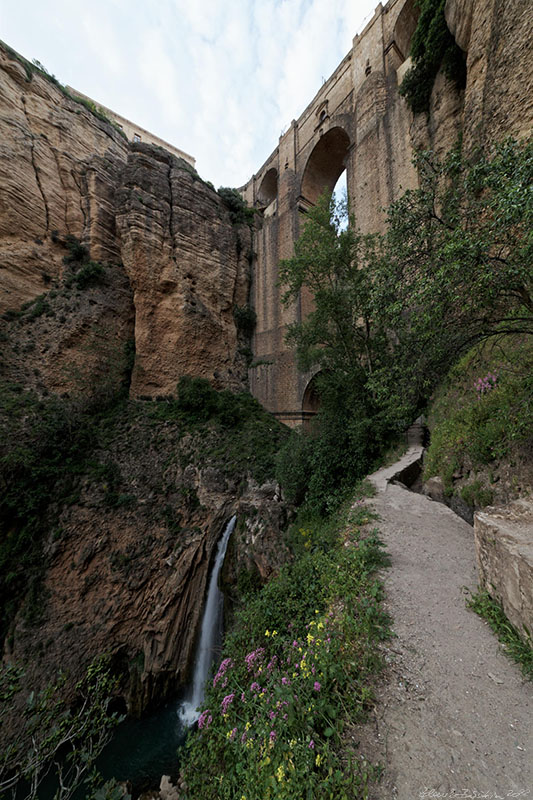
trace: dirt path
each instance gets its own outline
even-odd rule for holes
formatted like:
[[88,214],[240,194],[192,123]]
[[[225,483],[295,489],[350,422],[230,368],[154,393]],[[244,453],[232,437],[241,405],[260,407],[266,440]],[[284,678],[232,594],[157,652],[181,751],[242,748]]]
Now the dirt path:
[[387,481],[419,456],[421,448],[413,448],[394,466],[380,470],[370,478],[379,492],[371,502],[381,519],[379,527],[393,564],[384,575],[387,595],[387,610],[392,614],[395,635],[387,649],[388,671],[382,684],[373,718],[362,732],[360,752],[387,765],[381,783],[370,793],[371,800],[420,800],[424,798],[484,798],[533,797],[533,686],[522,678],[519,668],[501,652],[501,647],[487,625],[465,606],[466,587],[476,588],[477,582],[472,528],[444,506]]

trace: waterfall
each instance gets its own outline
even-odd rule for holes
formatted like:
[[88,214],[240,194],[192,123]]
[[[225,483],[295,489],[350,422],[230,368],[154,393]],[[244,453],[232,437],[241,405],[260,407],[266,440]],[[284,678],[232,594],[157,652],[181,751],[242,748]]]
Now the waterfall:
[[179,717],[185,725],[191,726],[199,717],[201,713],[195,710],[202,704],[204,697],[204,688],[213,661],[215,648],[219,644],[222,625],[223,601],[223,595],[218,586],[218,578],[224,559],[229,539],[234,529],[237,516],[233,516],[229,522],[218,544],[216,555],[208,586],[207,598],[203,615],[199,642],[196,650],[192,683],[187,697],[181,704],[178,710]]

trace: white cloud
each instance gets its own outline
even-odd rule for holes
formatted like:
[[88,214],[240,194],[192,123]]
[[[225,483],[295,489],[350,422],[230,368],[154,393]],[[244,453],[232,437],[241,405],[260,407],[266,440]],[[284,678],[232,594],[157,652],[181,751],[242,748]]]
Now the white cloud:
[[159,0],[151,5],[123,0],[95,0],[89,5],[83,0],[23,0],[5,4],[2,13],[3,38],[27,57],[39,59],[60,78],[196,157],[200,174],[217,185],[241,185],[259,168],[277,144],[281,130],[302,112],[322,84],[346,54],[363,17],[373,10],[375,0],[264,0]]

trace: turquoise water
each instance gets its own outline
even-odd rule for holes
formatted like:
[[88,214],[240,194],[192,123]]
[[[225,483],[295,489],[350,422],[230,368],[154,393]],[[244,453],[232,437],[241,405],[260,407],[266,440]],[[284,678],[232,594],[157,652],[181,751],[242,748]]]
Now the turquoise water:
[[97,767],[105,779],[115,778],[120,781],[130,781],[136,794],[150,788],[159,787],[161,776],[166,774],[176,778],[179,766],[177,754],[178,749],[185,739],[187,730],[181,722],[178,713],[180,705],[178,701],[174,701],[145,718],[137,720],[129,719],[123,722],[116,730],[113,739],[97,761]]

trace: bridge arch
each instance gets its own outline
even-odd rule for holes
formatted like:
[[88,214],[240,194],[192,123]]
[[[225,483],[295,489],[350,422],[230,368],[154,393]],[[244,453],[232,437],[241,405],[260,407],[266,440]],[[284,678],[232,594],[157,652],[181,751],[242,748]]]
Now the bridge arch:
[[271,204],[277,197],[278,189],[278,172],[276,168],[272,167],[267,171],[263,177],[257,193],[257,203],[261,208],[265,208]]
[[311,377],[304,390],[302,398],[302,418],[303,424],[306,429],[310,426],[312,420],[318,411],[320,406],[320,397],[317,386],[317,379],[320,374],[320,370]]
[[349,136],[341,126],[334,126],[323,135],[313,149],[304,167],[301,184],[300,196],[304,205],[314,205],[326,188],[332,192],[340,176],[345,169],[351,142]]
[[416,0],[406,0],[397,18],[394,28],[393,36],[395,45],[401,57],[404,61],[408,58],[410,50],[412,37],[415,30],[420,12]]

